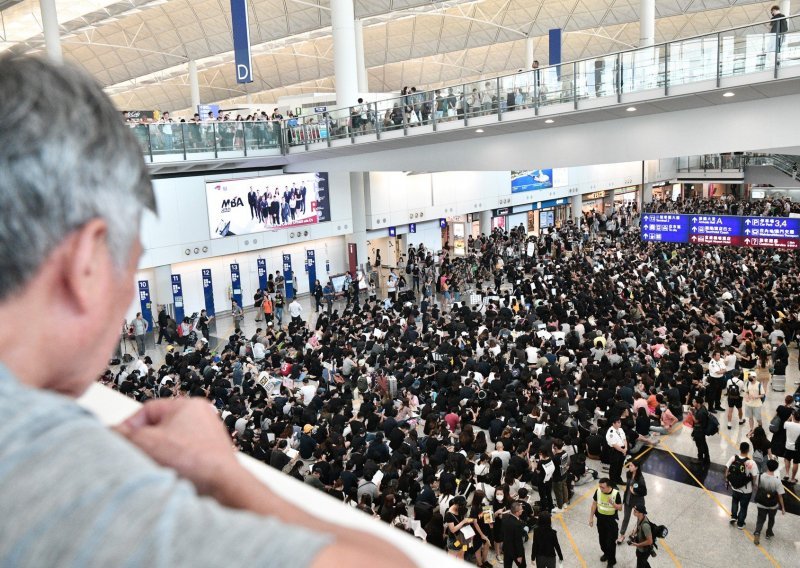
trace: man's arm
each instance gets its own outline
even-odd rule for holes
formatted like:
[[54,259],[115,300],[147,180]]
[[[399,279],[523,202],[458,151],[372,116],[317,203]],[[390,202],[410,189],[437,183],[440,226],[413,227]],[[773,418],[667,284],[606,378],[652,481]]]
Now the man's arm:
[[163,399],[148,403],[136,414],[118,427],[117,431],[163,466],[171,468],[194,484],[198,492],[211,497],[226,507],[250,511],[257,514],[276,517],[282,521],[327,533],[335,537],[337,542],[323,549],[312,566],[328,566],[338,563],[363,564],[382,557],[384,565],[389,557],[391,566],[413,566],[412,562],[397,549],[387,553],[389,544],[382,540],[323,521],[302,511],[273,492],[238,463],[226,432],[212,407],[205,401],[198,399]]

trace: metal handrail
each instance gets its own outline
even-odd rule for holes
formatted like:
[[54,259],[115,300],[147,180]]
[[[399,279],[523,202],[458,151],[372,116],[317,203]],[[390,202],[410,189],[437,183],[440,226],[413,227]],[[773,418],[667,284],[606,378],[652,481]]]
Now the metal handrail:
[[[183,154],[198,152],[197,148],[188,148],[184,125],[210,126],[214,132],[214,156],[221,150],[217,146],[218,125],[241,123],[244,130],[247,125],[278,125],[279,129],[266,149],[286,154],[292,148],[301,147],[309,151],[309,143],[326,142],[329,147],[332,140],[347,139],[354,144],[357,137],[368,134],[380,139],[383,128],[382,117],[396,105],[400,108],[402,124],[392,124],[387,130],[403,131],[403,137],[408,135],[417,111],[429,104],[430,119],[434,132],[440,129],[440,122],[459,121],[468,127],[472,118],[496,114],[498,122],[504,113],[521,106],[533,109],[537,117],[541,106],[572,101],[577,110],[579,100],[593,97],[578,88],[577,78],[591,76],[586,66],[579,71],[579,64],[600,61],[613,62],[613,69],[601,68],[601,74],[614,73],[613,85],[601,78],[595,85],[595,98],[615,96],[620,104],[623,94],[654,88],[662,88],[665,95],[669,95],[672,82],[670,61],[685,61],[685,55],[674,55],[671,46],[681,45],[705,38],[717,38],[715,79],[719,88],[722,75],[722,38],[738,31],[770,25],[775,20],[767,20],[731,28],[638,48],[631,48],[603,55],[462,83],[374,101],[281,120],[226,121],[171,123],[182,132]],[[479,103],[465,108],[472,89],[477,90],[483,81],[494,85],[495,91],[487,91],[493,99],[488,110]],[[437,117],[437,90],[449,101],[449,89],[462,109],[452,115]],[[355,109],[360,108],[372,116],[375,125],[359,132],[352,126]],[[628,54],[658,52],[658,61],[653,65],[638,65],[625,59]],[[147,126],[147,147],[145,151],[153,162],[153,154],[163,153],[160,148],[154,152],[151,127],[163,124],[155,122],[130,126]],[[781,50],[782,33],[774,32],[774,75],[778,74],[778,55]],[[503,93],[516,96],[518,88],[525,101],[507,109],[507,102],[502,99]],[[674,84],[680,85],[706,79],[701,72],[700,79],[680,77]],[[556,84],[548,83],[546,74],[554,69],[557,77]],[[800,21],[800,15],[786,17],[786,23]],[[512,87],[503,86],[504,79],[513,78]],[[748,74],[753,71],[742,72],[734,70],[733,75]],[[406,108],[409,102],[414,107],[410,113]],[[289,126],[290,119],[298,122],[295,126]],[[243,136],[246,156],[247,136]],[[554,84],[559,90],[548,91]],[[643,76],[653,81],[642,82]],[[764,32],[765,39],[773,32]],[[524,78],[518,87],[517,78]],[[771,51],[766,47],[764,57]],[[602,85],[602,95],[598,89]]]

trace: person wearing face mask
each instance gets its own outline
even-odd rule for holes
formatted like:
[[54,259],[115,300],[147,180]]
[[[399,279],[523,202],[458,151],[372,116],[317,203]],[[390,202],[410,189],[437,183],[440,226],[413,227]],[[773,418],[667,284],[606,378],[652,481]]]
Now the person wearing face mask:
[[503,516],[508,512],[511,501],[509,490],[507,485],[501,485],[496,488],[491,504],[494,513],[493,536],[496,557],[500,560],[503,558],[502,550],[504,537],[503,526]]
[[624,509],[623,520],[619,530],[619,536],[616,542],[618,546],[623,543],[625,538],[625,533],[627,529],[633,509],[639,505],[644,506],[647,493],[647,489],[644,477],[641,471],[639,462],[632,460],[627,463],[626,480],[626,486],[623,498],[623,505]]
[[663,435],[669,434],[674,426],[679,422],[678,418],[675,416],[664,401],[660,401],[657,413],[658,413],[659,425],[650,425],[650,431]]

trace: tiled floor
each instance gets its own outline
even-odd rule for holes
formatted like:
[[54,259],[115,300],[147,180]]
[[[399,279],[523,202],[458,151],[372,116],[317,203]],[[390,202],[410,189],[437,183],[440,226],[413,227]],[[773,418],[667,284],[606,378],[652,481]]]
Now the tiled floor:
[[[800,566],[800,516],[792,513],[777,516],[774,539],[766,540],[762,535],[761,546],[754,546],[752,536],[756,515],[756,506],[751,502],[745,531],[739,531],[728,524],[731,496],[719,487],[718,472],[709,474],[710,489],[701,488],[695,479],[688,483],[691,471],[699,480],[701,476],[687,459],[696,456],[696,449],[688,431],[682,428],[667,437],[662,437],[663,441],[643,467],[648,488],[647,505],[652,520],[669,528],[669,537],[660,545],[657,557],[650,559],[653,567],[682,566],[688,568],[711,568],[781,566],[786,568]],[[565,556],[564,567],[598,567],[606,565],[599,561],[601,553],[598,543],[597,530],[588,526],[589,507],[594,484],[578,486],[573,502],[565,512],[555,517],[554,522]],[[720,413],[721,434],[708,439],[712,464],[723,465],[737,450],[739,442],[746,439],[749,426],[734,423],[733,430],[727,430],[724,416]],[[633,548],[623,545],[618,548],[617,563],[618,568],[633,568],[637,564]],[[785,394],[769,391],[764,409],[764,423],[766,427]],[[789,393],[795,389],[794,382],[800,379],[797,363],[797,349],[792,346],[789,372],[786,383]],[[221,316],[217,322],[217,336],[226,337],[233,332],[231,316]],[[316,318],[310,298],[300,299],[305,310],[304,319],[314,322]],[[787,502],[794,499],[793,511],[800,509],[800,485],[785,495]],[[244,329],[247,334],[255,332],[254,311],[247,313]],[[148,352],[157,363],[163,359],[164,345]],[[489,559],[497,566],[503,566],[492,554]],[[336,306],[341,310],[344,304],[340,301]],[[635,518],[628,529],[635,526]]]

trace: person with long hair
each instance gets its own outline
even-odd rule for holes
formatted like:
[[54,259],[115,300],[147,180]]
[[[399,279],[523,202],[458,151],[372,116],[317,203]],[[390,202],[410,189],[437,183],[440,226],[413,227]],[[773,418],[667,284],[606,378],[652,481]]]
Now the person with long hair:
[[758,358],[755,369],[756,380],[761,384],[763,393],[768,393],[768,386],[772,375],[770,369],[769,355],[767,351],[762,349],[758,356]]
[[623,543],[625,538],[625,534],[634,507],[639,504],[644,505],[647,493],[647,489],[644,477],[641,470],[639,462],[635,460],[630,460],[627,465],[626,478],[626,486],[623,498],[623,503],[624,511],[622,523],[619,530],[619,536],[616,542],[618,545]]
[[491,541],[489,535],[491,534],[490,525],[486,523],[485,511],[488,507],[485,493],[481,490],[476,490],[473,494],[468,516],[476,520],[474,524],[477,535],[473,540],[473,544],[470,550],[474,553],[476,566],[483,568],[489,568],[493,565],[488,562],[488,557],[491,545]]
[[539,517],[537,525],[534,529],[532,537],[531,560],[534,561],[537,568],[556,568],[556,556],[558,556],[559,561],[563,563],[563,554],[558,539],[558,534],[552,527],[550,514],[542,513]]

